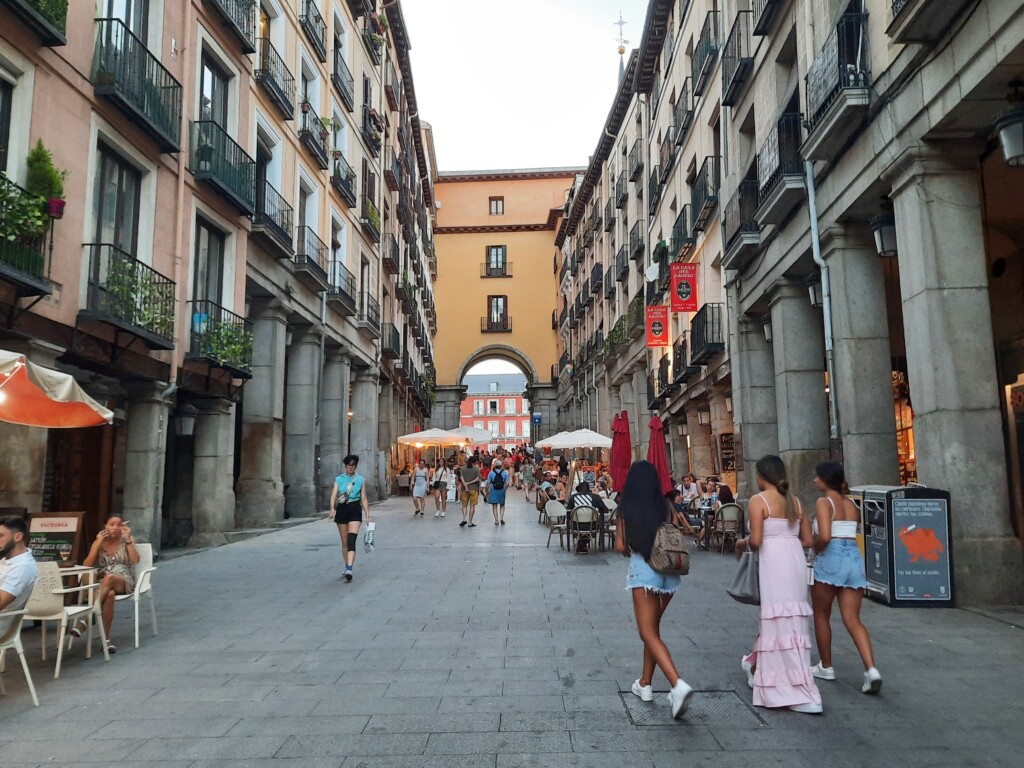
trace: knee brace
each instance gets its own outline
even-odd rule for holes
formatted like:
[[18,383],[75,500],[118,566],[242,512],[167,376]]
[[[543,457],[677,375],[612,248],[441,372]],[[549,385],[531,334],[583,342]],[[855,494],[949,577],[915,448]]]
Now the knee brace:
[[358,533],[347,533],[347,548],[350,552],[357,548],[358,537]]

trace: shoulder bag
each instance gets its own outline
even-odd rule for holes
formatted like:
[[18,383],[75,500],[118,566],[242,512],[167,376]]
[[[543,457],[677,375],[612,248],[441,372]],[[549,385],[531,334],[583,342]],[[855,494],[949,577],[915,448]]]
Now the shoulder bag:
[[758,552],[747,549],[740,557],[738,569],[732,583],[727,589],[727,593],[738,602],[750,605],[760,605],[759,574],[759,561]]

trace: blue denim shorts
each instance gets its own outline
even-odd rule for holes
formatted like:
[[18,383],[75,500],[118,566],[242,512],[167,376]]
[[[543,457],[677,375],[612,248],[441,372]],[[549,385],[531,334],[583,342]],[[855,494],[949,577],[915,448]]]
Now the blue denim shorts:
[[857,589],[867,588],[864,559],[859,550],[856,541],[852,539],[832,539],[826,549],[815,558],[814,565],[814,573],[815,581],[824,583],[837,587]]
[[664,575],[657,572],[645,561],[642,555],[634,553],[630,556],[629,560],[626,589],[631,590],[637,588],[642,588],[648,591],[660,594],[673,594],[678,589],[680,582],[680,577],[676,575]]

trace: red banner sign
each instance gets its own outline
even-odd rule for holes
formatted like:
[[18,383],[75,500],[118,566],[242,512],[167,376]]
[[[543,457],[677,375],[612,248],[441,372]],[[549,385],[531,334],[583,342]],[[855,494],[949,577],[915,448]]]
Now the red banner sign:
[[647,347],[670,347],[669,334],[669,307],[665,305],[646,306],[646,333]]
[[697,263],[672,263],[671,268],[671,312],[698,312]]

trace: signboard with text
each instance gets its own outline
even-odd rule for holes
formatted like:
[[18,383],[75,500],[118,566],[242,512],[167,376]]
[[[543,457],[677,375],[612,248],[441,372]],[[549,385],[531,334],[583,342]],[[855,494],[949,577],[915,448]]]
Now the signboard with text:
[[42,512],[29,515],[29,546],[36,561],[43,562],[56,562],[60,564],[77,564],[84,555],[81,549],[85,512]]
[[671,311],[675,313],[684,312],[698,312],[697,263],[672,263],[671,268]]
[[669,337],[669,307],[665,305],[646,306],[646,347],[666,347],[670,346]]
[[907,493],[903,498],[895,491],[890,501],[891,539],[893,598],[898,601],[948,602],[952,600],[949,516],[949,496],[928,498]]

